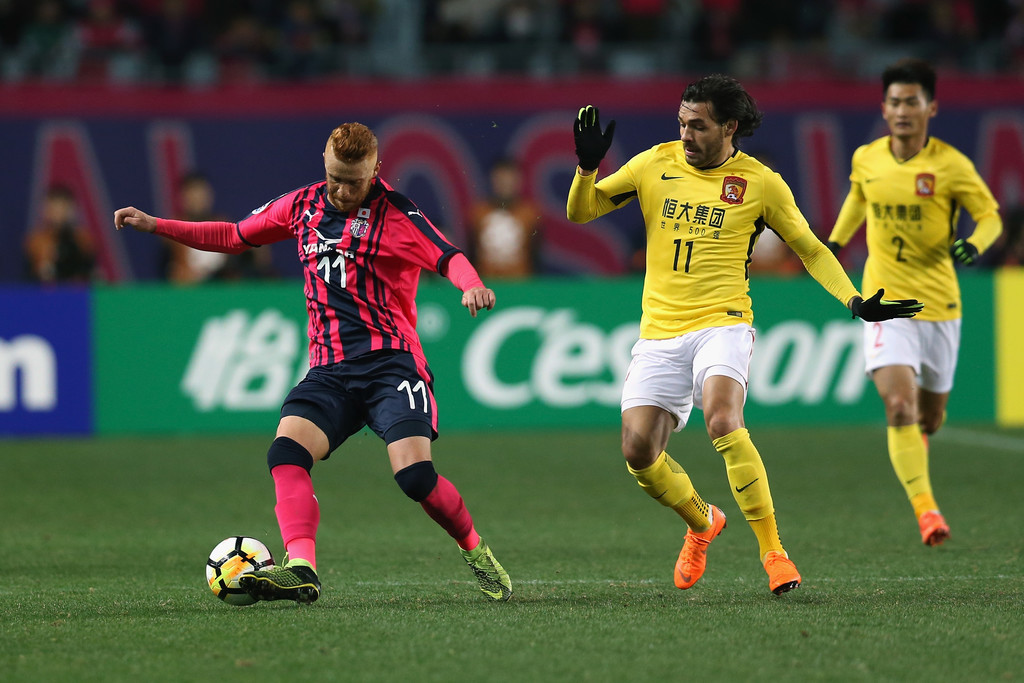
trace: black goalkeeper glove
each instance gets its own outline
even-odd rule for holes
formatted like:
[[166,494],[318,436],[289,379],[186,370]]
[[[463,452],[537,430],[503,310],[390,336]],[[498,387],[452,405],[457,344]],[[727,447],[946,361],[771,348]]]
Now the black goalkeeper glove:
[[873,296],[866,300],[856,295],[850,302],[850,308],[854,318],[858,317],[869,322],[878,322],[895,318],[908,318],[913,317],[923,309],[923,304],[915,299],[887,300],[881,299],[885,289],[879,289]]
[[605,131],[602,134],[599,117],[599,110],[590,104],[580,109],[574,124],[575,151],[579,161],[579,167],[586,171],[596,170],[610,146],[615,128],[615,120],[610,121]]
[[965,265],[973,265],[979,254],[977,247],[962,238],[956,240],[951,247],[950,252],[953,258],[957,261]]

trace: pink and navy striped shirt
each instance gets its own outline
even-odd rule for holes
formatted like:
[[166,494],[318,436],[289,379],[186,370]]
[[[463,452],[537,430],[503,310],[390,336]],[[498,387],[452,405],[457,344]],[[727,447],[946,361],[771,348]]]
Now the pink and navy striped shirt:
[[263,205],[236,224],[214,223],[187,224],[159,219],[156,232],[201,249],[234,252],[294,237],[304,273],[308,326],[310,367],[329,364],[377,350],[392,349],[410,352],[426,363],[416,329],[417,312],[415,298],[422,268],[446,275],[463,291],[483,285],[472,266],[411,201],[378,177],[359,210],[342,213],[329,202],[324,181],[301,187]]

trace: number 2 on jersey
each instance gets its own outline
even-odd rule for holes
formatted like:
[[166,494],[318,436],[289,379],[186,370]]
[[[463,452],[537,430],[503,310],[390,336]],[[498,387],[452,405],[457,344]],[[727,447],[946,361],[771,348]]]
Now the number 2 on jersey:
[[[684,272],[688,273],[693,249],[694,241],[690,239],[690,241],[685,242],[686,250],[686,255],[684,265]],[[678,272],[678,263],[681,249],[682,241],[681,239],[675,239],[673,243],[675,247],[673,262],[673,270]]]
[[905,262],[908,260],[903,257],[902,253],[905,243],[903,239],[897,235],[892,238],[892,243],[897,246],[897,251],[895,260],[898,262]]

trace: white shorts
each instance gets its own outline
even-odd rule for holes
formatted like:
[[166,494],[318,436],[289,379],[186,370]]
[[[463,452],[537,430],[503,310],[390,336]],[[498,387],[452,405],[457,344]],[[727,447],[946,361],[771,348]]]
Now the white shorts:
[[894,319],[889,321],[864,323],[864,352],[867,372],[869,376],[876,370],[883,367],[898,365],[910,366],[916,373],[919,387],[935,393],[947,393],[952,389],[960,341],[961,319],[942,321],[921,321],[910,319]]
[[659,407],[675,416],[678,420],[674,431],[680,431],[685,426],[694,405],[702,409],[702,387],[706,377],[719,375],[734,378],[744,389],[744,399],[746,395],[750,362],[755,334],[753,329],[746,323],[731,326],[706,328],[669,339],[639,339],[632,348],[632,358],[623,384],[621,409],[651,405]]

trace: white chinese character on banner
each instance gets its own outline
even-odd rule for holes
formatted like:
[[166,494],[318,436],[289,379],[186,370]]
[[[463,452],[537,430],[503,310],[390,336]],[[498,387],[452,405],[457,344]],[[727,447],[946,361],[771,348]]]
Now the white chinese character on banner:
[[[181,383],[182,391],[191,397],[197,410],[207,412],[218,408],[241,411],[266,410],[280,405],[289,390],[308,371],[308,361],[299,345],[300,336],[297,324],[281,315],[276,309],[266,309],[253,319],[245,310],[234,310],[221,317],[208,319],[204,324]],[[295,369],[297,361],[300,366],[296,377]]]

